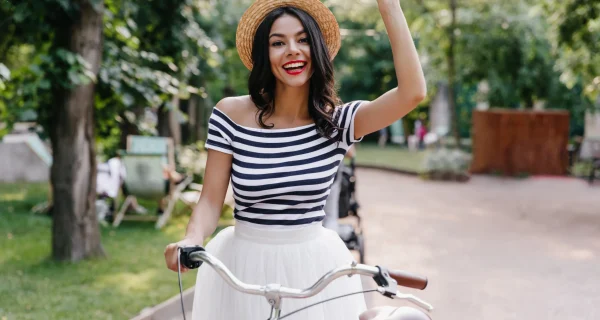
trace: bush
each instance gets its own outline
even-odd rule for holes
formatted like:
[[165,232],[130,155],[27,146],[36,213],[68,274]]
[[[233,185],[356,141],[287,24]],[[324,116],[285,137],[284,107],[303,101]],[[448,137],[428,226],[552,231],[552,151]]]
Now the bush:
[[185,146],[181,146],[178,151],[178,171],[180,170],[184,172],[189,175],[193,175],[193,179],[195,183],[202,184],[204,174],[207,160],[207,153],[204,147],[204,141],[198,141],[197,143]]
[[468,169],[472,158],[471,154],[465,152],[457,149],[451,149],[444,147],[428,151],[425,157],[423,166],[424,170],[423,178],[434,180],[467,181],[469,180]]

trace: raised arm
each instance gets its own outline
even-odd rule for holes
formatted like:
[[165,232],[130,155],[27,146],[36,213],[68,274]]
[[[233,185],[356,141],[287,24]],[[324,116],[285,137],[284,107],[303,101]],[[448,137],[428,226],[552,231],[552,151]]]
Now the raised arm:
[[372,101],[364,102],[356,113],[354,125],[354,136],[358,138],[388,126],[414,109],[426,97],[426,85],[424,76],[417,52],[405,17],[398,0],[376,0],[390,40],[398,86]]

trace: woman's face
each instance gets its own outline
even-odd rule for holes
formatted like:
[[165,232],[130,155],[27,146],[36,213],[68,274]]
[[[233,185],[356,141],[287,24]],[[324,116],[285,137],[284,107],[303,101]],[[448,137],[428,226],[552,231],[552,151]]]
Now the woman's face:
[[299,87],[307,84],[312,73],[311,56],[308,35],[305,31],[303,25],[296,17],[288,15],[283,15],[274,22],[271,28],[269,36],[269,56],[271,68],[273,74],[279,83],[293,87]]

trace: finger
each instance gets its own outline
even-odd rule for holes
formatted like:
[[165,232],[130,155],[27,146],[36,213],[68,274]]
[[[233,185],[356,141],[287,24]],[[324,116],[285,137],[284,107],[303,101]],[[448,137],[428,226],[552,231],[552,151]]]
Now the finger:
[[171,257],[166,257],[165,259],[167,267],[169,270],[176,271],[176,263],[173,263],[173,261]]
[[165,247],[164,254],[167,254],[167,252],[171,251],[174,245],[177,245],[172,243],[170,244]]
[[165,260],[169,269],[175,271],[177,271],[177,254],[173,251],[175,251],[172,245],[165,251]]

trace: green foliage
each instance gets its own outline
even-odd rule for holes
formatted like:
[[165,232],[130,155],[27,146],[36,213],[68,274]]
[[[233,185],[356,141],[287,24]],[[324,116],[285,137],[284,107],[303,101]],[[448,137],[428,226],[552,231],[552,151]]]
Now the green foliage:
[[48,125],[50,111],[55,100],[56,93],[96,81],[96,77],[90,69],[90,64],[80,56],[61,48],[50,50],[33,55],[29,65],[14,69],[10,79],[5,80],[5,90],[0,91],[0,106],[4,106],[2,115],[2,119],[8,123],[8,127],[18,120],[26,119],[33,111],[38,122],[44,126]]
[[[411,29],[418,37],[423,62],[430,88],[434,87],[438,82],[446,82],[447,64],[445,57],[449,47],[448,32],[453,32],[456,37],[455,52],[457,75],[456,94],[457,112],[460,134],[464,136],[470,126],[469,116],[477,97],[472,90],[480,81],[485,80],[489,86],[487,98],[492,106],[499,107],[518,108],[523,107],[530,108],[537,102],[545,102],[546,108],[568,109],[571,114],[571,134],[581,134],[583,130],[583,111],[591,105],[589,98],[594,95],[583,95],[582,88],[586,82],[584,77],[568,77],[572,69],[561,67],[570,55],[569,50],[557,50],[557,45],[553,38],[553,34],[560,25],[559,20],[566,17],[554,11],[551,19],[547,19],[550,13],[541,9],[534,1],[518,0],[494,2],[476,0],[460,1],[457,13],[456,29],[449,30],[449,14],[448,1],[427,1],[415,0],[410,6],[420,13],[412,20]],[[581,52],[588,55],[594,52],[591,44],[586,39],[578,42]],[[589,1],[568,1],[563,4],[576,2],[589,9]],[[570,15],[584,15],[589,19],[590,15],[580,8],[577,12]],[[563,2],[549,1],[554,8],[562,6]],[[592,25],[588,19],[587,27],[591,29]]]
[[172,96],[178,96],[182,99],[188,99],[192,93],[206,98],[206,88],[193,85],[212,75],[220,57],[217,47],[206,31],[210,26],[205,23],[201,10],[206,8],[207,1],[155,1],[150,5],[124,0],[108,0],[106,4],[104,33],[105,39],[103,64],[96,98],[97,108],[96,118],[100,128],[98,134],[108,148],[115,147],[120,131],[114,129],[124,123],[136,125],[144,132],[138,112],[126,112],[147,108],[157,109],[162,106],[169,107]]
[[600,92],[600,55],[596,54],[600,51],[600,2],[593,0],[552,0],[543,2],[540,7],[548,17],[550,36],[553,46],[553,52],[558,57],[556,66],[561,72],[561,80],[570,88],[583,85],[583,94],[594,101]]
[[89,63],[80,56],[68,50],[68,39],[65,35],[68,31],[68,24],[78,9],[78,5],[68,1],[52,0],[15,2],[13,5],[7,2],[0,6],[0,10],[7,18],[2,26],[7,36],[1,43],[0,57],[4,57],[11,72],[11,79],[5,82],[5,90],[0,91],[0,105],[4,106],[1,120],[5,122],[8,130],[15,121],[22,120],[36,120],[47,129],[53,108],[56,103],[61,103],[59,97],[65,92],[78,86],[97,81]]
[[[186,1],[159,0],[142,4],[128,0],[93,1],[96,6],[104,5],[103,58],[97,81],[95,102],[96,106],[95,118],[99,141],[109,149],[116,147],[119,139],[119,128],[126,123],[140,125],[139,110],[145,108],[169,107],[173,96],[188,99],[191,94],[197,94],[203,99],[208,98],[208,89],[201,85],[219,77],[224,58],[221,49],[209,34],[215,30],[219,20],[214,18],[218,8],[214,1]],[[9,62],[4,65],[12,75],[10,79],[2,77],[0,84],[4,88],[0,94],[0,119],[6,124],[5,133],[13,122],[24,119],[24,114],[33,114],[35,119],[45,124],[45,114],[56,101],[61,90],[67,90],[91,79],[86,61],[66,50],[64,29],[68,20],[79,9],[73,2],[64,0],[45,0],[35,3],[28,1],[16,3],[2,2],[0,13],[8,17],[2,26],[7,36],[0,41],[0,57],[6,57]]]
[[[0,92],[6,92],[7,87],[6,82],[10,80],[11,74],[10,70],[2,63],[0,63]],[[9,114],[9,110],[6,102],[2,99],[0,99],[0,119],[10,119],[11,115]],[[8,133],[9,128],[5,125],[0,125],[0,137],[1,137]]]
[[[129,0],[94,1],[98,5],[104,2],[104,29],[103,60],[96,84],[96,131],[101,142],[111,147],[119,143],[119,129],[126,123],[141,127],[143,108],[168,107],[174,94],[185,100],[193,94],[204,100],[207,107],[227,94],[246,94],[248,72],[238,58],[235,46],[235,32],[239,18],[252,0],[193,1],[158,0],[143,4]],[[457,67],[457,109],[462,135],[468,134],[468,118],[474,105],[474,89],[479,81],[486,80],[490,86],[489,98],[491,105],[506,107],[532,106],[536,101],[546,101],[547,107],[569,109],[573,115],[573,132],[581,132],[581,111],[590,106],[589,100],[577,96],[592,98],[599,71],[596,53],[599,33],[598,3],[591,0],[547,1],[540,5],[528,0],[514,0],[499,2],[470,0],[458,2],[455,54]],[[68,0],[42,0],[38,1],[0,1],[0,16],[6,17],[0,25],[0,60],[6,68],[0,67],[0,118],[5,124],[0,133],[6,132],[14,121],[39,116],[42,123],[48,106],[56,103],[56,90],[89,81],[88,69],[80,58],[67,54],[57,34],[78,8]],[[396,85],[391,49],[376,3],[338,0],[327,0],[342,28],[343,44],[335,62],[340,97],[345,101],[375,98]],[[432,98],[438,83],[446,82],[450,19],[447,1],[437,0],[427,1],[401,1],[421,57]],[[413,120],[425,113],[428,100],[406,117]]]

